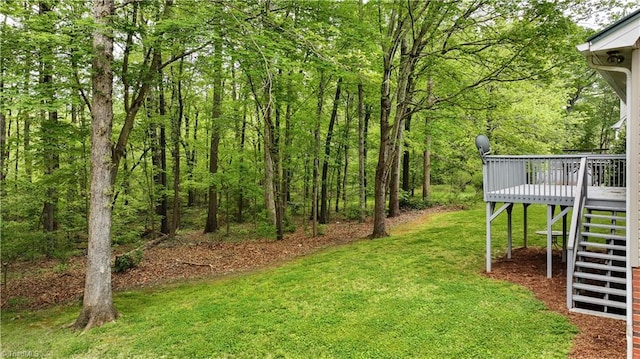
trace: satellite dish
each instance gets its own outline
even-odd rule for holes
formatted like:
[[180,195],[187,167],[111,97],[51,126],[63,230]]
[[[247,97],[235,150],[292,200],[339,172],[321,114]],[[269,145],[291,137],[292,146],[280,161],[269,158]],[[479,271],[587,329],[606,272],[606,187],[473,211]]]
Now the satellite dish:
[[478,135],[475,140],[475,143],[477,148],[479,152],[479,154],[483,162],[484,165],[485,162],[485,156],[489,154],[491,151],[489,140],[485,135]]

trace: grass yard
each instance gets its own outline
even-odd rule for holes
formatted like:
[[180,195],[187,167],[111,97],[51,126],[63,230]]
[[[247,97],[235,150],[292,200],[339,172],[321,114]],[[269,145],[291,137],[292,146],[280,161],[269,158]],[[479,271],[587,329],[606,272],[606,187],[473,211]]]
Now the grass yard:
[[[529,292],[512,284],[493,281],[480,275],[484,262],[484,206],[471,210],[437,214],[419,224],[411,224],[395,229],[392,237],[331,248],[272,269],[210,281],[116,293],[115,305],[122,314],[117,323],[103,326],[82,335],[65,328],[79,313],[79,306],[53,308],[35,312],[3,312],[1,329],[2,355],[6,357],[21,353],[43,356],[85,358],[108,357],[275,358],[562,358],[567,356],[576,330],[564,317],[551,312]],[[531,206],[531,232],[544,221],[544,209],[537,214]],[[495,220],[496,250],[504,247],[501,220]],[[521,238],[517,231],[514,238]]]

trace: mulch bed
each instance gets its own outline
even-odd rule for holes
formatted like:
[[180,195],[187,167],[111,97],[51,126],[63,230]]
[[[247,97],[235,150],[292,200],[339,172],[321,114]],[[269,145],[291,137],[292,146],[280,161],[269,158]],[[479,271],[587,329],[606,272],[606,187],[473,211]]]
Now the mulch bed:
[[492,273],[483,273],[490,278],[507,281],[521,285],[531,290],[539,300],[545,303],[549,309],[568,318],[570,322],[577,326],[580,332],[575,338],[569,358],[605,358],[609,359],[626,358],[626,350],[625,321],[569,312],[566,307],[566,264],[561,263],[561,251],[555,250],[553,254],[553,271],[551,279],[546,278],[546,248],[517,248],[512,253],[512,259],[502,258],[495,260],[492,265]]
[[[330,246],[340,245],[363,239],[370,233],[373,224],[369,221],[361,224],[349,222],[328,224],[324,228],[324,235],[311,239],[302,229],[286,236],[284,240],[229,241],[212,241],[199,232],[183,233],[175,239],[145,251],[144,258],[139,266],[124,273],[116,273],[111,277],[114,291],[155,286],[161,284],[203,278],[211,278],[275,266],[289,260],[312,253]],[[565,316],[580,329],[580,334],[576,336],[570,358],[626,358],[625,321],[568,312],[565,305],[565,268],[560,262],[560,252],[554,254],[554,273],[552,279],[546,279],[546,251],[540,248],[520,248],[514,250],[511,261],[504,258],[495,261],[491,273],[485,273],[488,277],[513,282],[528,288],[552,310]],[[58,261],[24,262],[13,263],[9,268],[10,278],[0,293],[0,308],[36,310],[58,304],[79,303],[84,287],[84,257],[71,258],[63,267]],[[446,210],[442,208],[432,208],[427,210],[406,212],[399,217],[388,219],[389,227],[408,222],[428,220],[430,214]]]

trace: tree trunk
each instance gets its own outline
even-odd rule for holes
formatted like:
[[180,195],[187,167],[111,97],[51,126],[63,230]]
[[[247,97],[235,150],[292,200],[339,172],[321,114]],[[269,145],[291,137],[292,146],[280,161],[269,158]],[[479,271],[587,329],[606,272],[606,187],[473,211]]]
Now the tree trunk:
[[273,138],[271,119],[271,97],[270,93],[272,84],[270,78],[265,78],[264,95],[264,106],[262,115],[264,122],[263,145],[263,156],[265,169],[264,188],[264,199],[268,222],[276,227],[277,224],[276,201],[274,190],[274,175],[275,167],[274,160],[272,156],[272,136]]
[[[275,125],[271,119],[271,105],[274,101],[271,93],[267,93],[267,110],[268,117],[265,117],[265,124],[268,123],[269,131],[269,151],[271,159],[274,165],[273,180],[272,187],[273,185],[275,213],[276,239],[281,241],[284,237],[284,224],[283,220],[285,207],[284,208],[283,196],[281,189],[281,181],[282,165],[280,149],[280,119],[281,115],[280,104],[280,100],[276,94],[275,119]],[[282,72],[280,71],[280,78]]]
[[[46,46],[42,50],[40,62],[41,70],[41,76],[40,80],[42,88],[43,106],[48,109],[46,114],[43,119],[41,127],[42,131],[41,136],[44,148],[43,155],[44,173],[46,177],[52,177],[59,167],[59,158],[56,131],[58,124],[58,113],[56,109],[52,109],[55,98],[53,79],[52,75],[53,71],[51,60],[51,49]],[[56,209],[58,201],[58,194],[55,186],[49,184],[45,189],[45,193],[43,207],[43,229],[46,234],[46,253],[48,257],[52,256],[56,246],[56,238],[54,233],[57,229],[56,213]],[[47,3],[39,2],[39,16],[45,16],[52,10]]]
[[[343,142],[344,143],[343,154],[344,156],[342,184],[341,183],[342,191],[343,209],[346,209],[347,201],[347,186],[348,176],[349,154],[349,146],[350,128],[352,119],[351,115],[352,97],[348,95],[347,99],[346,110],[346,119]],[[336,201],[336,211],[338,211],[338,207]]]
[[182,79],[183,60],[181,60],[179,64],[177,87],[175,91],[178,104],[177,114],[174,114],[174,118],[172,122],[172,136],[173,182],[173,190],[172,213],[171,220],[170,237],[174,237],[180,225],[180,147],[181,125],[184,109],[184,105],[182,95]]
[[[245,141],[246,119],[246,101],[241,101],[238,91],[239,85],[237,81],[235,60],[232,60],[231,73],[232,84],[231,85],[231,95],[233,103],[233,113],[235,132],[236,142],[238,147],[237,158],[238,163],[237,167],[238,173],[236,188],[237,192],[235,200],[236,204],[235,221],[239,223],[243,221],[244,197],[244,184],[242,178],[244,178],[244,151]],[[240,112],[242,105],[242,115]]]
[[320,69],[320,77],[317,102],[316,121],[314,131],[314,144],[313,148],[314,156],[313,161],[312,184],[312,206],[311,210],[312,218],[312,234],[315,238],[318,234],[318,202],[319,198],[318,194],[319,162],[320,140],[320,126],[321,124],[325,85],[324,72]]
[[[388,169],[390,166],[389,159],[391,150],[389,149],[390,143],[389,134],[390,130],[389,121],[392,103],[391,96],[391,77],[393,69],[392,64],[395,53],[399,44],[395,41],[386,51],[383,55],[383,78],[381,86],[380,99],[380,138],[378,160],[376,167],[375,180],[374,209],[374,218],[373,231],[370,238],[378,238],[387,236],[385,219],[386,197],[386,193],[388,182]],[[393,18],[390,22],[392,24]]]
[[[211,139],[209,155],[209,174],[213,177],[217,174],[218,168],[218,154],[220,139],[220,129],[219,122],[222,116],[222,99],[223,85],[222,62],[222,39],[218,38],[215,42],[213,51],[215,75],[213,82],[212,124],[211,127]],[[208,205],[208,212],[205,226],[204,233],[211,233],[217,231],[219,227],[217,215],[218,215],[218,186],[214,183],[209,186]]]
[[[239,150],[240,154],[240,175],[242,176],[244,173],[244,151],[246,138],[247,112],[246,104],[243,104],[243,111]],[[239,192],[237,199],[237,207],[236,222],[243,222],[243,213],[245,200],[244,195],[244,188],[240,182]]]
[[[23,154],[25,171],[26,179],[29,183],[33,181],[33,164],[31,152],[31,119],[29,114],[25,110],[24,116],[23,139]],[[17,159],[19,158],[18,152],[19,150],[19,146],[16,146],[16,177],[18,172],[18,163]],[[18,128],[16,128],[17,133],[19,133]]]
[[292,174],[290,160],[291,162],[291,155],[293,141],[291,117],[292,117],[292,108],[291,103],[293,99],[293,91],[291,79],[288,79],[287,84],[287,93],[286,97],[287,101],[285,112],[285,139],[282,163],[283,163],[282,185],[283,201],[283,206],[286,206],[287,203],[291,201],[290,185]]
[[[218,218],[218,187],[215,183],[209,186],[208,195],[208,207],[207,218],[205,226],[204,233],[210,233],[215,232],[219,229]],[[219,121],[219,117],[213,119],[214,123],[211,133],[211,141],[209,155],[209,173],[214,176],[218,170],[218,151],[220,139],[219,131],[215,122]]]
[[[431,197],[431,183],[430,179],[431,169],[431,146],[432,140],[429,134],[429,122],[428,118],[429,117],[425,118],[426,144],[426,148],[423,152],[423,188],[422,197],[423,201],[429,201]],[[431,107],[433,105],[435,98],[433,94],[433,78],[429,75],[427,83],[427,95],[428,107]]]
[[[411,183],[410,164],[410,159],[409,144],[405,142],[404,147],[402,165],[402,187],[403,191],[408,192],[412,189]],[[408,115],[405,121],[405,132],[409,132],[411,129],[411,115]]]
[[431,167],[431,149],[430,151],[431,143],[431,136],[427,136],[426,142],[427,142],[426,146],[428,147],[424,150],[423,155],[423,194],[422,196],[424,202],[430,200],[431,192],[431,183],[430,179]]
[[362,223],[365,221],[366,213],[366,173],[365,140],[364,101],[363,84],[361,79],[358,84],[358,148],[359,170],[359,222]]
[[[5,188],[4,182],[6,177],[7,172],[5,166],[8,156],[8,152],[6,142],[6,132],[7,134],[6,125],[6,117],[4,111],[0,110],[0,178],[1,186],[0,191],[3,191]],[[0,92],[0,99],[3,96]],[[3,107],[3,104],[0,104],[0,107]],[[0,88],[2,88],[2,84],[0,84]]]
[[402,151],[401,150],[402,134],[399,134],[400,137],[398,139],[394,144],[394,148],[392,152],[393,159],[392,157],[391,171],[389,180],[390,180],[389,206],[389,210],[388,217],[397,217],[400,213],[399,203],[400,199],[400,160]]
[[94,18],[98,26],[93,35],[92,107],[91,196],[89,226],[89,241],[87,255],[87,268],[82,311],[74,324],[74,328],[88,330],[92,327],[115,321],[117,314],[112,299],[111,276],[111,204],[113,191],[111,177],[111,133],[113,114],[112,91],[113,73],[111,65],[113,60],[113,34],[110,28],[110,20],[114,12],[113,0],[94,0]]
[[[154,118],[150,126],[150,138],[152,155],[153,171],[153,176],[155,187],[152,197],[155,204],[154,210],[156,215],[160,218],[160,233],[165,234],[169,234],[168,213],[168,200],[165,192],[167,187],[166,166],[166,132],[164,124],[158,126]],[[163,117],[166,113],[163,89],[161,85],[158,92],[159,96],[158,104],[154,104],[155,101],[150,92],[148,106],[156,107],[159,116]]]
[[[7,137],[7,127],[5,111],[4,79],[5,73],[4,56],[0,56],[0,193],[4,196],[5,187],[4,183],[7,173],[5,166],[7,162],[9,153],[6,141]],[[2,26],[6,26],[7,17],[5,15]]]
[[335,95],[328,129],[325,144],[325,154],[322,167],[321,188],[320,211],[319,222],[323,224],[328,222],[328,197],[327,193],[328,185],[328,165],[330,157],[330,152],[334,126],[337,119],[337,112],[340,98],[342,78],[339,78],[337,82]]
[[[184,116],[185,124],[185,137],[188,141],[185,141],[183,146],[185,150],[185,155],[187,167],[187,175],[190,182],[193,182],[194,176],[194,171],[196,163],[196,156],[195,143],[197,142],[198,120],[198,110],[196,107],[195,111],[195,115],[193,133],[193,146],[187,142],[190,140],[190,119],[189,115]],[[195,206],[196,202],[196,192],[194,186],[189,186],[188,193],[187,206],[191,207]]]

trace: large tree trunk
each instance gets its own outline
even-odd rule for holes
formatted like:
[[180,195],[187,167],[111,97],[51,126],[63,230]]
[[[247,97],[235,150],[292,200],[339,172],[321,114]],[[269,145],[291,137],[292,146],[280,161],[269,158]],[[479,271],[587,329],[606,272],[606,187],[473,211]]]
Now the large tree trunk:
[[386,193],[388,181],[388,173],[389,141],[389,118],[391,110],[390,85],[391,75],[391,56],[385,58],[385,62],[384,79],[381,86],[381,102],[380,125],[380,138],[378,160],[376,167],[375,176],[374,209],[374,220],[372,238],[378,238],[388,236],[386,229],[386,215],[385,211],[386,207]]
[[93,37],[93,57],[92,86],[93,90],[92,107],[91,196],[89,226],[89,240],[87,256],[87,268],[82,311],[74,324],[74,328],[87,330],[95,326],[115,321],[117,314],[112,299],[111,274],[111,204],[113,192],[111,178],[111,132],[113,115],[112,90],[113,73],[111,66],[113,59],[113,35],[110,22],[114,12],[113,0],[94,0],[94,18],[97,24]]
[[[387,181],[393,168],[397,168],[399,164],[400,147],[404,128],[404,121],[411,112],[410,105],[412,98],[413,77],[416,63],[428,40],[427,31],[430,25],[430,21],[423,21],[419,29],[415,28],[416,23],[410,20],[414,10],[416,14],[426,10],[429,6],[429,2],[419,3],[407,3],[408,9],[399,9],[389,19],[389,24],[387,36],[391,42],[383,44],[383,79],[381,89],[381,106],[380,129],[381,134],[379,162],[376,168],[376,181],[382,180]],[[386,199],[384,193],[387,182],[382,184],[376,183],[376,199],[373,238],[386,235],[384,223],[384,203],[377,202]],[[393,72],[397,73],[395,97],[396,105],[393,124],[390,124],[391,102],[391,76]],[[395,195],[399,185],[399,180],[394,169],[394,185],[391,189],[394,196],[390,202],[390,207],[394,212],[398,205],[399,197]],[[392,65],[399,47],[401,51],[400,63],[397,72]],[[408,38],[412,41],[408,47]],[[416,4],[419,8],[413,8]]]
[[321,188],[320,211],[319,222],[323,224],[327,223],[328,219],[328,196],[327,192],[328,188],[328,165],[330,157],[330,153],[333,131],[337,117],[337,112],[340,98],[342,78],[338,78],[337,85],[330,120],[325,143],[325,154],[322,167]]
[[400,196],[400,168],[403,143],[404,131],[406,127],[405,121],[411,117],[411,108],[409,104],[412,102],[413,90],[413,76],[415,65],[417,59],[416,48],[418,39],[414,39],[414,44],[410,51],[405,40],[401,42],[401,56],[399,76],[397,83],[396,96],[397,101],[396,112],[394,117],[393,136],[391,140],[393,143],[393,151],[389,206],[389,217],[394,217],[400,214],[399,204]]
[[[389,23],[395,26],[389,26],[390,32],[388,35],[395,40],[390,45],[385,51],[383,55],[383,78],[381,86],[380,99],[380,138],[378,160],[376,167],[375,180],[374,209],[374,218],[373,231],[370,238],[378,238],[388,236],[386,229],[386,215],[385,211],[386,205],[386,193],[388,182],[391,154],[391,148],[393,145],[390,140],[390,126],[389,122],[392,104],[391,95],[391,78],[393,69],[392,65],[400,40],[403,35],[400,22],[396,25],[397,19],[392,18]],[[393,32],[394,27],[398,33]]]

